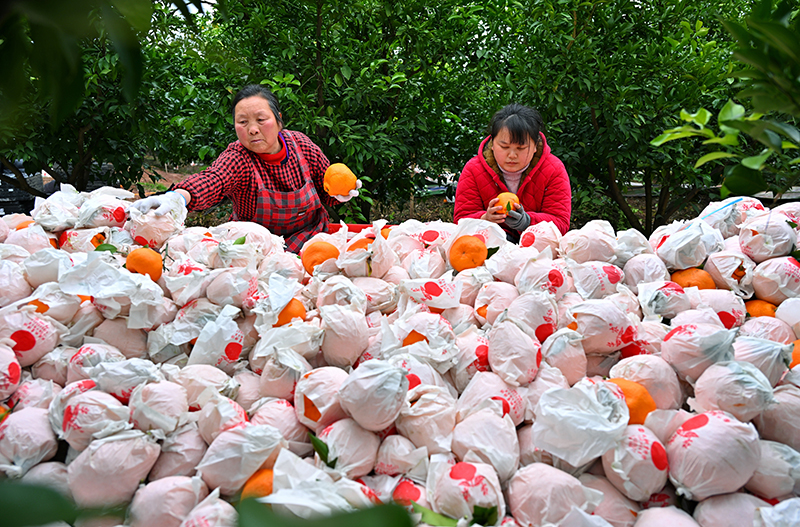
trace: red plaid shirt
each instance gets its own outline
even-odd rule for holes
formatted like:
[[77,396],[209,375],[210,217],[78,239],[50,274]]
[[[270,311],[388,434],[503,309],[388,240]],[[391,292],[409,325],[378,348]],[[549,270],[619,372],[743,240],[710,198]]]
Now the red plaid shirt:
[[[237,140],[229,145],[212,164],[209,168],[199,173],[189,176],[172,187],[184,189],[192,195],[187,208],[189,211],[202,210],[216,205],[226,197],[231,198],[235,215],[239,221],[251,221],[256,214],[258,186],[256,178],[256,165],[262,176],[264,187],[268,190],[286,192],[299,189],[305,184],[299,167],[298,158],[291,141],[284,141],[287,152],[286,158],[278,165],[269,164],[244,146]],[[292,137],[308,163],[314,185],[322,203],[332,206],[339,203],[322,189],[324,174],[330,163],[322,151],[303,133],[284,129],[280,133]]]

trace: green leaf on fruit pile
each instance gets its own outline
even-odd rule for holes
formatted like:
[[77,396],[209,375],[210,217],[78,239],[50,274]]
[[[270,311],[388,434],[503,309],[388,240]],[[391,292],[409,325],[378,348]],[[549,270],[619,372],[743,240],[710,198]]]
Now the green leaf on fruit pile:
[[475,505],[473,511],[473,523],[475,523],[486,526],[495,525],[498,519],[498,511],[496,506],[486,508]]
[[412,527],[413,523],[411,517],[405,509],[395,504],[382,505],[352,512],[311,519],[305,519],[292,516],[280,515],[272,511],[267,505],[260,503],[253,498],[242,500],[237,507],[239,527],[362,527],[369,526],[392,527]]
[[236,239],[233,243],[233,245],[241,245],[245,244],[246,240],[246,235]]
[[741,162],[744,166],[753,170],[759,170],[770,156],[773,151],[766,149],[761,152],[758,156],[753,156],[745,158]]
[[98,251],[107,251],[112,253],[112,254],[117,252],[117,248],[113,245],[109,244],[100,244],[95,248],[95,252]]
[[742,165],[736,165],[726,170],[725,177],[720,193],[723,199],[731,195],[742,195],[751,196],[767,189],[767,186],[760,171],[750,169]]
[[457,520],[451,518],[435,512],[412,501],[412,504],[414,511],[422,515],[421,522],[436,527],[454,527],[458,524]]
[[329,461],[329,449],[326,443],[320,439],[310,432],[308,434],[314,449],[319,456],[322,461],[331,469],[335,468],[336,463],[338,458]]
[[499,247],[491,247],[487,249],[487,259],[493,256],[499,249]]

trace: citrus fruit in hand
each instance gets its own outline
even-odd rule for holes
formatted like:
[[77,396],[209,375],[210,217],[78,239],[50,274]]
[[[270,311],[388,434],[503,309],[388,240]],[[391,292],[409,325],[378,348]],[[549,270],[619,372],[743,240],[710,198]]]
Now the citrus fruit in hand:
[[311,275],[316,266],[331,258],[338,258],[340,250],[330,243],[322,241],[317,241],[304,248],[301,255],[301,261],[307,273]]
[[629,409],[629,425],[643,425],[646,418],[649,413],[657,409],[656,404],[649,392],[644,386],[639,383],[622,378],[612,378],[607,381],[615,384],[621,389],[625,397],[625,402]]
[[132,272],[148,275],[153,281],[157,281],[161,277],[163,268],[162,255],[155,250],[145,247],[135,249],[128,254],[126,261],[126,268]]
[[699,289],[716,289],[716,285],[712,277],[707,271],[697,268],[691,268],[683,270],[675,271],[671,276],[670,280],[684,288],[696,286]]
[[241,499],[252,498],[258,498],[270,495],[273,491],[273,469],[259,469],[249,478],[243,487],[241,495]]
[[291,322],[295,318],[305,319],[306,313],[305,307],[302,302],[295,298],[292,298],[288,304],[281,311],[276,322],[273,327],[277,327],[285,325]]
[[334,163],[329,166],[324,175],[323,186],[325,192],[332,196],[335,195],[340,195],[344,196],[348,195],[350,191],[356,189],[357,179],[351,170],[344,163]]
[[514,205],[519,205],[519,199],[517,195],[513,193],[509,192],[505,192],[498,195],[497,198],[499,201],[497,205],[502,207],[503,211],[502,212],[507,215],[511,210],[515,210]]
[[752,317],[766,316],[775,317],[776,305],[766,301],[758,299],[753,299],[745,302],[746,312]]
[[452,267],[458,272],[466,269],[478,267],[484,263],[488,255],[488,249],[483,240],[475,236],[467,235],[456,239],[451,246],[449,253],[449,260]]

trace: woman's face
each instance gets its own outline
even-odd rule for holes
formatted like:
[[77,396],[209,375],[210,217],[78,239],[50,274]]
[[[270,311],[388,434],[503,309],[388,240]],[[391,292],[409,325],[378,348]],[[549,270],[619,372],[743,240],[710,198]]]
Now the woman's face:
[[493,138],[492,149],[495,159],[503,170],[507,172],[517,172],[528,166],[536,151],[536,147],[534,143],[529,140],[523,145],[511,142],[511,136],[507,128],[502,128],[497,135]]
[[234,116],[235,128],[238,140],[246,147],[253,152],[274,154],[280,151],[282,147],[278,135],[282,127],[278,122],[267,100],[260,96],[252,96],[241,100],[235,105]]

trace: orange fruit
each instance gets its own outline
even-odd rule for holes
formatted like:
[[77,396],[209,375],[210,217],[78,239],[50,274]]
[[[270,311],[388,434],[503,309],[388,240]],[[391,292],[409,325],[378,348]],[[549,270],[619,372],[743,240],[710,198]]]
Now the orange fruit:
[[241,499],[252,498],[258,498],[270,495],[273,491],[273,469],[259,469],[247,480],[243,487],[241,495]]
[[578,327],[578,325],[577,321],[574,321],[567,325],[567,329],[568,328],[574,331],[577,331]]
[[350,245],[346,250],[347,252],[356,250],[357,249],[367,249],[370,244],[374,242],[374,239],[365,237],[358,240]]
[[50,238],[49,241],[50,245],[55,249],[58,249],[58,245],[56,239],[52,238]]
[[162,256],[156,251],[147,247],[143,247],[135,249],[129,253],[126,259],[126,268],[132,272],[148,275],[153,281],[157,281],[161,276],[163,268]]
[[36,306],[36,312],[39,313],[44,313],[49,310],[49,306],[46,304],[37,299],[34,299],[27,304]]
[[428,338],[423,335],[415,330],[412,330],[404,339],[402,345],[404,346],[408,346],[414,343],[423,341],[428,342]]
[[388,239],[388,236],[391,230],[391,228],[389,227],[383,227],[380,232],[384,239]]
[[449,253],[449,261],[454,270],[459,272],[465,269],[478,267],[484,263],[488,255],[488,249],[483,240],[475,236],[467,235],[456,239],[451,246]]
[[690,268],[688,269],[676,271],[671,275],[670,280],[684,288],[689,287],[696,287],[699,289],[716,289],[716,285],[711,275],[707,271],[697,268]]
[[103,233],[99,233],[95,235],[94,235],[90,241],[92,245],[96,248],[97,247],[105,242],[105,236]]
[[21,230],[28,227],[35,222],[32,219],[30,220],[25,220],[21,222],[16,226],[15,230]]
[[752,317],[766,316],[775,317],[775,313],[777,306],[764,300],[755,299],[745,302],[746,312]]
[[321,417],[321,413],[312,400],[305,395],[303,395],[304,401],[304,416],[314,422],[317,422]]
[[288,304],[281,311],[276,322],[273,327],[277,327],[285,325],[291,322],[295,318],[305,319],[306,314],[306,310],[302,302],[295,298],[292,298]]
[[322,241],[317,241],[307,246],[302,252],[301,257],[301,261],[307,273],[312,275],[315,267],[327,260],[333,258],[338,258],[339,254],[339,250],[335,246],[330,243]]
[[481,306],[476,309],[476,313],[480,316],[485,319],[487,316],[488,305],[485,305]]
[[625,397],[625,401],[630,413],[629,422],[630,425],[643,425],[646,418],[649,413],[657,409],[656,404],[647,389],[639,383],[622,378],[612,378],[607,380],[620,387]]
[[11,413],[11,409],[7,406],[4,404],[0,404],[0,423],[2,423],[5,418]]
[[738,282],[741,282],[741,279],[746,275],[745,270],[743,265],[739,265],[739,266],[730,276]]
[[507,215],[511,210],[514,210],[514,204],[518,205],[520,203],[517,195],[513,193],[509,192],[505,192],[498,195],[497,197],[499,201],[497,205],[501,206],[503,209],[503,213]]
[[344,163],[334,163],[329,166],[324,175],[323,184],[323,189],[330,195],[340,195],[344,196],[348,195],[350,191],[356,189],[357,178],[349,168]]
[[89,295],[81,295],[79,294],[77,295],[81,302],[82,303],[86,301],[90,301],[90,303],[93,299],[93,297]]
[[794,340],[794,348],[790,365],[790,369],[792,369],[799,365],[800,365],[800,340]]

